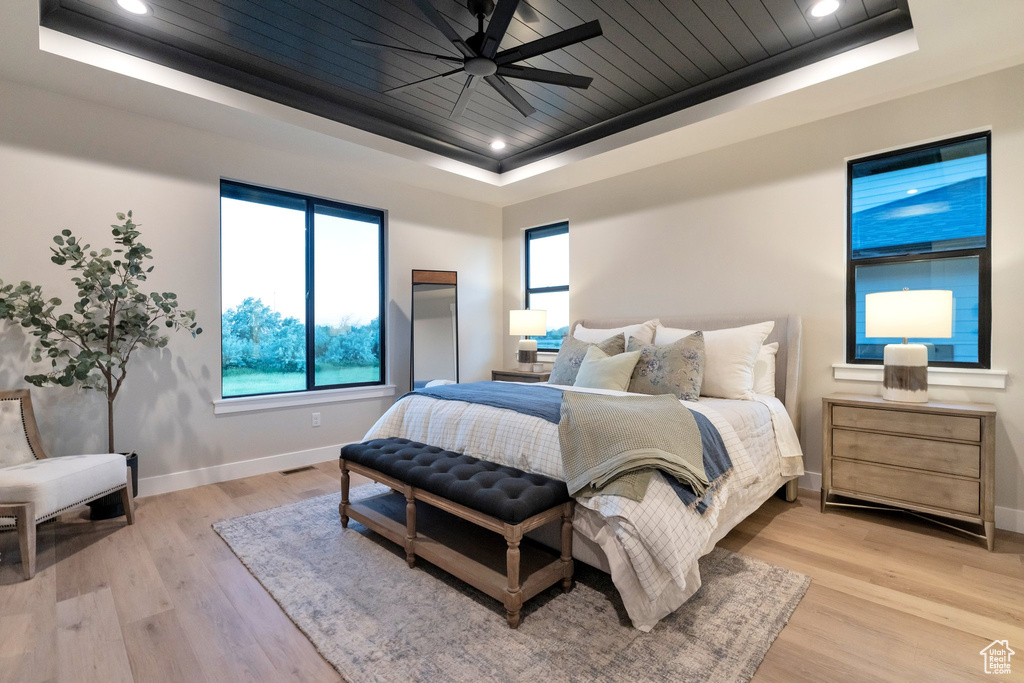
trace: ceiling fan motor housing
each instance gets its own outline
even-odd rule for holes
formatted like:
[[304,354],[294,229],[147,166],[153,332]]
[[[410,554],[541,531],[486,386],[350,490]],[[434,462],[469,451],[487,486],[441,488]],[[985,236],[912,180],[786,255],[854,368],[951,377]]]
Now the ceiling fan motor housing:
[[472,58],[467,58],[464,63],[464,68],[467,73],[473,76],[482,77],[490,76],[496,73],[497,69],[497,65],[493,60],[482,57],[474,57]]
[[493,0],[467,0],[466,5],[471,14],[478,17],[481,16],[487,17],[492,13],[495,7]]

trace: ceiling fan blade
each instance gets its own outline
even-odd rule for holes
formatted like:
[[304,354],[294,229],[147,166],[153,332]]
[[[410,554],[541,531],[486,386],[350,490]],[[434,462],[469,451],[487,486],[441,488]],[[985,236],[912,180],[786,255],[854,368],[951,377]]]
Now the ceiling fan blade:
[[464,112],[475,90],[478,79],[472,75],[468,75],[461,92],[449,116],[450,120],[460,117]]
[[426,78],[384,90],[384,93],[391,94],[402,91],[436,80],[451,76],[463,72],[463,68],[459,68],[454,70],[439,74]]
[[457,63],[462,63],[464,58],[425,52],[388,44],[370,41],[354,38],[350,42],[356,46],[379,50],[388,50],[411,54],[419,56],[428,57],[438,60],[447,61]]
[[538,22],[541,19],[535,9],[526,2],[520,2],[517,13],[520,20],[525,23],[530,24]]
[[536,111],[514,87],[498,75],[486,76],[485,81],[490,85],[505,99],[524,116],[529,116],[536,112]]
[[472,57],[476,56],[473,51],[460,36],[457,32],[440,13],[434,7],[429,0],[414,0],[415,3],[431,24],[432,24],[448,38],[465,57]]
[[496,55],[495,62],[500,66],[506,65],[585,41],[603,34],[599,20],[595,20],[534,41],[504,51]]
[[582,76],[541,69],[511,65],[498,67],[496,74],[500,76],[506,77],[583,89],[588,89],[594,79],[590,77]]
[[514,15],[520,0],[498,0],[497,5],[490,18],[485,34],[481,49],[481,56],[492,59],[496,53]]

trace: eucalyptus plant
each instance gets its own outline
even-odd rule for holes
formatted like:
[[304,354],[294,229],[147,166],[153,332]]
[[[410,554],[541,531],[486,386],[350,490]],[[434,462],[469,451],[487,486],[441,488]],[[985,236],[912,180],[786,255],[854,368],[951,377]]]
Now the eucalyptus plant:
[[77,289],[77,298],[68,311],[59,298],[46,298],[40,286],[24,281],[17,285],[0,283],[0,319],[18,323],[36,338],[32,351],[33,362],[51,361],[47,372],[24,377],[33,386],[59,385],[66,387],[77,385],[104,393],[107,404],[108,449],[114,453],[114,403],[127,375],[129,361],[137,347],[164,348],[170,340],[167,331],[185,330],[195,336],[202,332],[195,319],[195,310],[181,310],[174,292],[142,293],[140,285],[155,268],[144,263],[152,258],[152,251],[139,241],[140,225],[133,222],[132,212],[115,214],[121,223],[110,226],[116,247],[91,250],[90,244],[84,244],[67,228],[53,238],[51,261],[59,266],[67,266],[72,275],[71,281]]

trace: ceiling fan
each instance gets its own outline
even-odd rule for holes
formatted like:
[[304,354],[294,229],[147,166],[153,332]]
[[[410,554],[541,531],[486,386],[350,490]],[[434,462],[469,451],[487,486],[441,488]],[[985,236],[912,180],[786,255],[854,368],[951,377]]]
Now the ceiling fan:
[[[461,55],[457,57],[420,51],[361,39],[352,39],[353,44],[374,49],[384,49],[460,65],[452,70],[386,90],[388,94],[395,93],[440,79],[462,74],[466,75],[461,92],[449,116],[453,118],[461,116],[481,78],[525,117],[536,111],[506,79],[519,79],[583,89],[589,88],[593,78],[517,65],[521,61],[603,35],[600,23],[596,20],[499,52],[498,48],[518,7],[521,19],[528,23],[536,21],[536,13],[525,3],[513,0],[466,0],[467,9],[478,19],[478,32],[464,40],[428,0],[413,0],[425,17],[449,39]],[[490,17],[485,30],[484,21]]]

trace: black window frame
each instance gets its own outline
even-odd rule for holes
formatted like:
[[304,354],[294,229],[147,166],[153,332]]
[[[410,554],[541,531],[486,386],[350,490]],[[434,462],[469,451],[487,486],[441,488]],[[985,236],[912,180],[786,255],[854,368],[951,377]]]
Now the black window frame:
[[[568,220],[532,228],[525,230],[525,309],[530,310],[530,298],[532,294],[539,294],[563,292],[569,292],[569,284],[545,287],[530,287],[530,249],[532,240],[564,234],[568,234],[569,228]],[[557,352],[560,348],[551,346],[545,346],[543,341],[538,340],[538,351]]]
[[[305,393],[319,391],[384,385],[387,379],[386,326],[386,248],[387,214],[385,210],[362,206],[295,192],[280,190],[221,178],[220,199],[228,198],[305,211],[305,282],[306,302],[305,311],[306,389],[224,396],[223,369],[223,338],[221,342],[221,398],[225,399]],[[328,385],[317,385],[315,379],[315,260],[314,256],[315,234],[315,218],[318,206],[327,209],[329,215],[355,214],[360,221],[372,216],[378,220],[379,290],[379,317],[380,371],[379,380]],[[223,300],[223,273],[221,273],[221,300]],[[221,238],[221,258],[223,258],[223,243]],[[223,228],[221,217],[221,237]]]
[[[992,321],[991,300],[992,200],[992,156],[991,131],[962,135],[882,153],[848,160],[847,166],[847,267],[846,328],[846,363],[851,364],[879,364],[881,359],[856,358],[857,339],[856,334],[856,267],[933,260],[945,260],[968,257],[979,257],[978,362],[939,361],[929,360],[929,366],[938,367],[991,369],[991,325]],[[906,254],[854,258],[852,209],[853,175],[853,165],[898,156],[959,143],[985,139],[986,151],[986,230],[984,247],[944,251],[924,252],[911,250]]]

